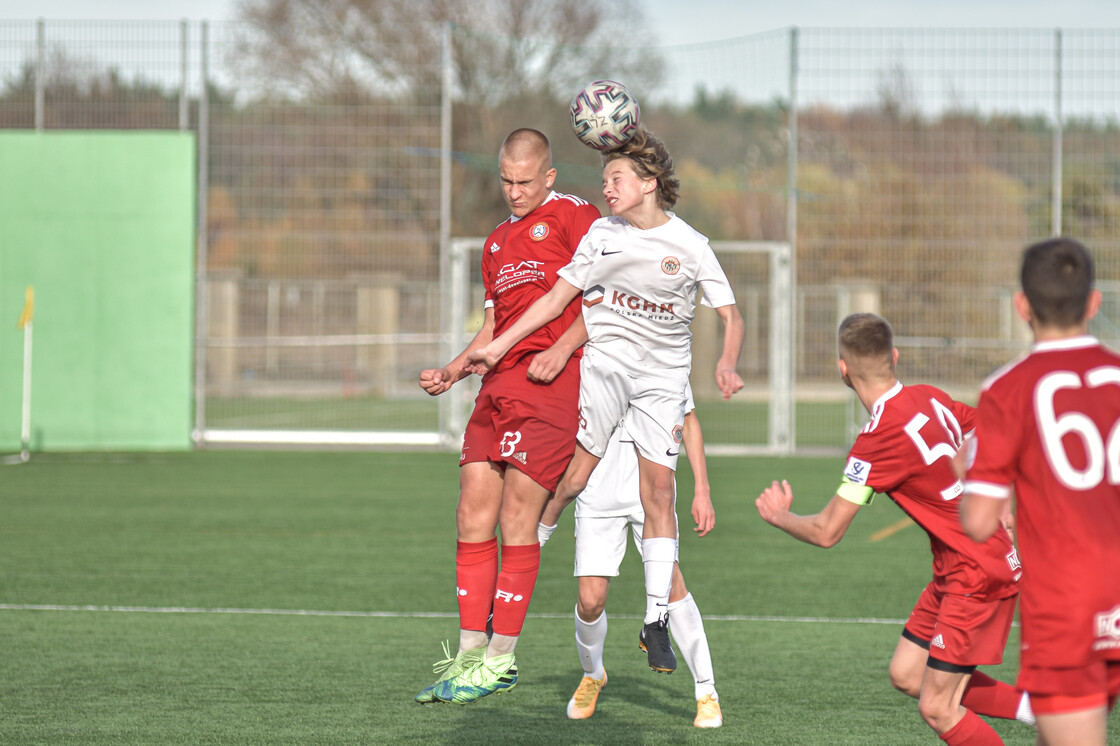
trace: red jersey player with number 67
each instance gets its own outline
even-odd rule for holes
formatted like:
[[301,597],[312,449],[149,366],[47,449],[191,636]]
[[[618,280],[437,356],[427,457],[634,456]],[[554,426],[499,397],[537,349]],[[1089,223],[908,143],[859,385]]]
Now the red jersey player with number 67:
[[975,410],[929,385],[902,385],[894,374],[898,357],[889,323],[875,314],[861,313],[844,318],[839,329],[839,368],[843,381],[853,389],[871,417],[852,447],[840,487],[821,513],[801,516],[790,512],[793,496],[789,482],[773,482],[755,502],[763,519],[804,542],[827,548],[841,540],[861,506],[869,504],[875,492],[885,493],[928,533],[933,557],[933,579],[921,594],[903,630],[890,664],[890,682],[899,690],[917,699],[922,719],[950,746],[989,746],[1003,743],[998,735],[978,714],[1033,723],[1028,696],[976,670],[977,665],[1000,664],[1012,621],[1021,569],[1008,531],[997,531],[981,545],[972,541],[959,524],[958,499],[963,489],[950,463],[974,424]]
[[1059,237],[1027,247],[1021,264],[1021,291],[1015,295],[1015,308],[1031,328],[1035,339],[1029,355],[997,371],[984,384],[979,401],[975,445],[966,479],[961,515],[965,530],[980,542],[998,531],[998,516],[1015,495],[1018,537],[1026,573],[1022,589],[1019,687],[1029,692],[1037,715],[1040,742],[1052,746],[1105,746],[1108,714],[1120,693],[1120,357],[1088,334],[1088,324],[1101,305],[1101,293],[1093,288],[1093,261],[1087,249],[1076,241]]

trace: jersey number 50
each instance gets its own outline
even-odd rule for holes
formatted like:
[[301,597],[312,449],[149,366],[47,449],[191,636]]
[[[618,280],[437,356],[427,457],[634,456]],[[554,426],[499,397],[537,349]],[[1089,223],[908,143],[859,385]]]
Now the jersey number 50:
[[[931,420],[928,416],[919,412],[905,425],[905,431],[917,448],[924,462],[927,466],[944,457],[952,458],[959,449],[963,441],[963,434],[959,423],[953,412],[939,401],[931,398],[930,403],[945,433],[947,440],[939,440],[931,446],[921,432],[922,428]],[[963,486],[959,480],[955,480],[952,484],[939,491],[942,498],[947,501],[957,498],[963,491]]]
[[[1082,377],[1071,371],[1056,371],[1041,378],[1035,390],[1034,405],[1043,447],[1052,470],[1061,483],[1072,490],[1088,490],[1098,486],[1105,477],[1106,467],[1108,484],[1120,484],[1120,419],[1111,426],[1106,442],[1094,421],[1082,411],[1068,411],[1061,414],[1055,413],[1054,396],[1062,389],[1082,389]],[[1107,366],[1090,370],[1085,375],[1085,383],[1091,389],[1110,384],[1120,385],[1120,368]],[[1075,435],[1083,442],[1086,466],[1080,470],[1073,467],[1062,440],[1067,435]]]

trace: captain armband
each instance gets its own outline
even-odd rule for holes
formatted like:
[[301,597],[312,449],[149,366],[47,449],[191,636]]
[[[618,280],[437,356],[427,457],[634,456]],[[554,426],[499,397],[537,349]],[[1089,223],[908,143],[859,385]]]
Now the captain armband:
[[856,484],[845,478],[837,489],[836,494],[851,503],[862,506],[871,504],[874,495],[874,491],[870,486]]

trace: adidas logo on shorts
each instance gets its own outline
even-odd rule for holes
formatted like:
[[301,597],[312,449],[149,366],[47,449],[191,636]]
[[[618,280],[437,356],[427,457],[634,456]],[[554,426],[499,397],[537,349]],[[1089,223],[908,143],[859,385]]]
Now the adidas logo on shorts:
[[946,647],[942,635],[938,634],[932,639],[930,643],[931,647],[937,647],[944,650]]

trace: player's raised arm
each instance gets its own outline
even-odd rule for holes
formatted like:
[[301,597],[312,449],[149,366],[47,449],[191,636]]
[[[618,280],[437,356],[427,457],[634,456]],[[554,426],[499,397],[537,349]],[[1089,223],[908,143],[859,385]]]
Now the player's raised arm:
[[716,367],[715,376],[717,384],[725,400],[729,400],[732,395],[743,388],[744,383],[737,371],[737,367],[742,348],[745,332],[745,326],[741,315],[736,305],[732,304],[715,308],[725,325],[723,351]]
[[486,308],[483,325],[465,349],[443,368],[421,370],[419,378],[419,384],[429,395],[434,396],[441,394],[450,389],[452,385],[463,378],[471,372],[465,369],[467,357],[469,353],[486,345],[492,340],[495,323],[495,316],[493,308]]
[[861,506],[838,494],[834,496],[821,512],[811,515],[798,515],[791,511],[793,492],[787,480],[780,483],[775,481],[756,498],[756,508],[763,519],[801,541],[829,549],[841,540]]
[[548,293],[536,300],[507,330],[484,346],[469,352],[466,357],[464,366],[468,372],[484,373],[493,368],[512,347],[527,336],[558,316],[577,294],[580,290],[558,276],[555,283]]

